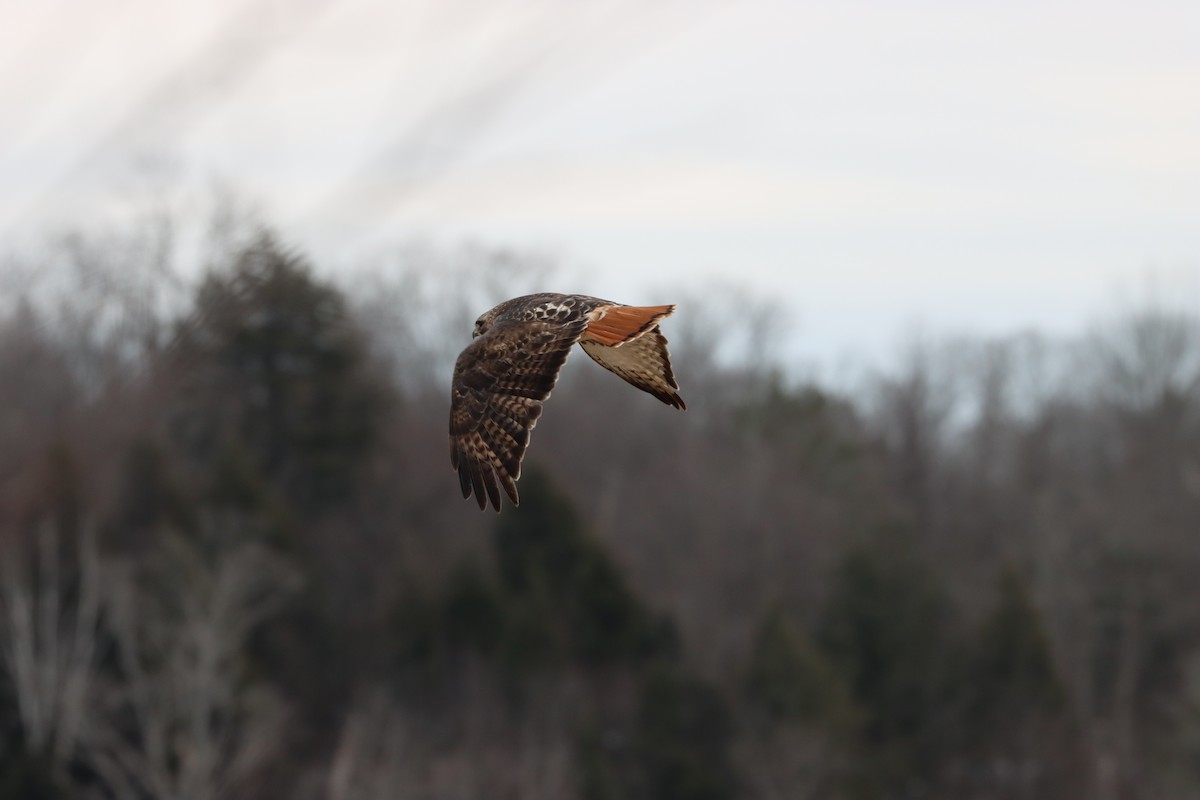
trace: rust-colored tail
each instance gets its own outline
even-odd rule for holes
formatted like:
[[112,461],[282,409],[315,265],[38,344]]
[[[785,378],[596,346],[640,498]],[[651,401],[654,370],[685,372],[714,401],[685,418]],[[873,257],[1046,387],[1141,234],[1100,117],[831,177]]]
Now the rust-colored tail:
[[675,305],[643,306],[614,306],[608,309],[602,318],[590,322],[586,330],[586,336],[606,346],[619,346],[638,337],[654,327],[658,322],[675,311]]

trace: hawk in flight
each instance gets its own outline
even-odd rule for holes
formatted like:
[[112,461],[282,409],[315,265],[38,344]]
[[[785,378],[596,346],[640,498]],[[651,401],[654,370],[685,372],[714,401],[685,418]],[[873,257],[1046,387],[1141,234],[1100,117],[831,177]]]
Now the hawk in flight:
[[500,486],[515,506],[520,502],[516,486],[528,440],[573,345],[577,342],[592,359],[636,387],[681,410],[687,408],[678,391],[669,358],[667,341],[657,324],[676,310],[674,305],[635,307],[583,295],[543,293],[509,299],[481,315],[475,323],[472,342],[458,357],[453,374],[449,435],[452,466],[457,469],[464,498],[474,493],[481,510],[490,503],[500,511]]

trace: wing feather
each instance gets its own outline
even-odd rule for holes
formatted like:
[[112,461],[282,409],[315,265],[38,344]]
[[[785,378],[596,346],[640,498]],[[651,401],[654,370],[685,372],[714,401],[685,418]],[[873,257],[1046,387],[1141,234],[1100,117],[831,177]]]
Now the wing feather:
[[599,364],[636,387],[656,397],[661,401],[678,409],[685,410],[686,404],[678,392],[678,388],[670,361],[666,338],[657,325],[635,338],[616,345],[610,346],[588,336],[580,338],[580,344],[585,352]]
[[457,359],[453,378],[450,421],[451,463],[458,473],[465,499],[473,493],[482,510],[490,504],[499,512],[501,504],[500,487],[514,505],[520,504],[516,484],[531,431],[541,414],[544,401],[548,398],[571,349],[587,325],[587,318],[583,315],[570,319],[511,319],[497,324],[470,344]]

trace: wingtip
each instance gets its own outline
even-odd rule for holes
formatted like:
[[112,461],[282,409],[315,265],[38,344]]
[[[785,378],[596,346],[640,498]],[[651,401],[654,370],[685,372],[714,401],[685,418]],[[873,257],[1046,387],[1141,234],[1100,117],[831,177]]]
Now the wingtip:
[[652,391],[651,393],[658,399],[665,404],[671,406],[680,411],[686,411],[687,407],[686,403],[678,393],[673,391]]
[[465,465],[458,464],[456,468],[459,478],[461,491],[464,499],[471,497],[471,484],[468,472]]

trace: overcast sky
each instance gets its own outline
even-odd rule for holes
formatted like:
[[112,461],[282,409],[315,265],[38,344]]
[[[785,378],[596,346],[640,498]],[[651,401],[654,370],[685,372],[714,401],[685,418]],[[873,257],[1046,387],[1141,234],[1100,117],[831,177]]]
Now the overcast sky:
[[150,0],[0,0],[0,237],[11,243],[59,226],[106,219],[145,187],[217,176],[258,203],[283,234],[325,264],[337,266],[418,234],[450,243],[466,238],[557,253],[581,272],[581,289],[626,302],[661,302],[712,277],[741,283],[788,306],[799,348],[809,355],[880,351],[915,322],[932,331],[1077,330],[1153,277],[1169,296],[1200,309],[1200,2],[951,2],[947,0],[800,2],[517,2],[513,0],[193,2]]

